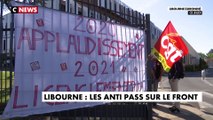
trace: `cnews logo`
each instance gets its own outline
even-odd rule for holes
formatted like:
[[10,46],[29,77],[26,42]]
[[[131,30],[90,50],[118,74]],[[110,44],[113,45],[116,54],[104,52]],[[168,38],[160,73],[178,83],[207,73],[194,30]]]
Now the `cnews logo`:
[[38,12],[38,6],[15,6],[11,7],[11,12],[13,13],[26,14],[37,14]]

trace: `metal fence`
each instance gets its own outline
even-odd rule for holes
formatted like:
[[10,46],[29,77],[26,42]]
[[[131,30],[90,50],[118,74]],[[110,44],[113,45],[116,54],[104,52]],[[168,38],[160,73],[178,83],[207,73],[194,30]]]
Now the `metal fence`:
[[[2,0],[1,3],[1,7],[0,32],[0,110],[2,111],[6,105],[6,104],[9,99],[12,88],[13,83],[14,79],[14,65],[15,61],[14,42],[13,36],[14,28],[13,19],[13,15],[7,15],[7,18],[3,17],[3,7],[7,4],[3,4]],[[8,18],[10,19],[7,19]]]
[[[18,119],[44,119],[77,120],[75,119],[84,120],[94,120],[99,119],[103,120],[112,119],[132,119],[136,120],[147,119],[151,119],[151,105],[147,103],[140,103],[110,103],[93,107],[84,108],[64,111],[45,114],[26,117],[24,118],[15,118]],[[6,15],[6,17],[2,15],[4,1],[1,0],[0,31],[0,108],[1,114],[4,109],[10,97],[11,90],[13,85],[14,77],[15,55],[15,50],[14,31],[14,15],[10,14]],[[115,19],[115,23],[125,24],[131,26],[136,26],[142,29],[148,28],[146,32],[148,40],[150,35],[149,28],[150,21],[149,14],[145,16],[134,11],[129,10],[124,8],[124,6],[119,6],[120,11],[122,8],[125,12],[121,13],[114,12],[110,9],[106,9],[103,7],[97,6],[94,4],[84,1],[90,1],[88,0],[83,1],[81,0],[74,0],[76,5],[79,1],[82,5],[87,4],[91,10],[96,10],[100,11],[100,19],[103,20],[103,16],[107,16],[111,19]],[[146,45],[150,46],[150,41],[147,40]],[[53,8],[53,0],[51,0],[51,8]],[[63,9],[62,5],[59,9]],[[149,49],[146,54],[150,52]],[[75,14],[78,14],[75,10]],[[88,16],[89,17],[95,17],[93,16]],[[132,15],[135,14],[135,16]],[[150,85],[150,83],[147,84]],[[150,86],[147,87],[150,88]]]

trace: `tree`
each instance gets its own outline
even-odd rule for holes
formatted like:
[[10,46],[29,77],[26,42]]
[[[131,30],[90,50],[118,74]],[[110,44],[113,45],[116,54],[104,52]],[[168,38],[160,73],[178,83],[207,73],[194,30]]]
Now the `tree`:
[[14,69],[15,61],[15,55],[13,52],[11,57],[9,53],[0,53],[0,58],[1,56],[0,61],[0,65],[1,69],[0,70],[4,69],[5,70],[11,69],[10,68],[11,65],[13,70]]
[[211,49],[207,54],[207,58],[213,58],[213,49]]
[[213,58],[213,53],[208,53],[207,56],[207,58]]
[[208,57],[203,53],[197,53],[200,55],[201,59],[204,59]]
[[207,57],[208,56],[203,53],[199,53],[200,57],[199,64],[199,69],[202,70],[203,69],[207,69],[208,67],[208,65],[206,61],[205,60]]
[[199,63],[199,68],[200,70],[205,69],[209,68],[208,67],[208,65],[204,59],[200,58]]

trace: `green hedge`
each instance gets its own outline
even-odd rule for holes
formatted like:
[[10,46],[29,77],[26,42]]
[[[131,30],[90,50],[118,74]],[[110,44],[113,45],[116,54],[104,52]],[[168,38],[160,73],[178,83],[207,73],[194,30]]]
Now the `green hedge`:
[[186,65],[185,68],[186,73],[187,72],[191,72],[200,71],[204,69],[207,69],[209,67],[207,66],[202,66],[202,67],[199,65]]

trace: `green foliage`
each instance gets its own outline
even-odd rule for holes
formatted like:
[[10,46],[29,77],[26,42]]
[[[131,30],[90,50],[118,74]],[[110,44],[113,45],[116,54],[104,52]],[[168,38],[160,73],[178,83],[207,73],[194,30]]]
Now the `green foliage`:
[[207,58],[213,58],[213,53],[208,53],[207,56]]
[[208,67],[208,66],[207,62],[203,59],[200,58],[199,63],[199,69],[201,70],[209,68]]
[[[12,69],[14,69],[15,58],[15,54],[13,53],[11,57],[9,53],[3,53],[1,54],[0,55],[0,65],[4,70],[8,70],[10,66],[10,63],[12,65]],[[1,68],[0,70],[2,70]]]
[[200,57],[200,60],[199,65],[186,65],[185,67],[185,71],[190,72],[200,71],[204,69],[207,69],[208,67],[207,63],[202,59]]
[[[0,71],[0,78],[1,82],[0,91],[0,104],[4,104],[9,100],[10,96],[10,89],[12,86],[10,86],[10,81],[11,83],[10,79],[10,75],[11,73],[8,71]],[[14,72],[12,72],[12,85],[13,85],[14,79]]]
[[207,56],[203,53],[198,53],[202,59],[205,59]]
[[[8,71],[0,71],[0,78],[4,80],[8,80],[10,77],[10,72]],[[14,72],[12,72],[12,79],[14,79]]]
[[197,66],[196,68],[195,65],[186,65],[185,67],[185,71],[188,72],[192,72],[196,71]]

